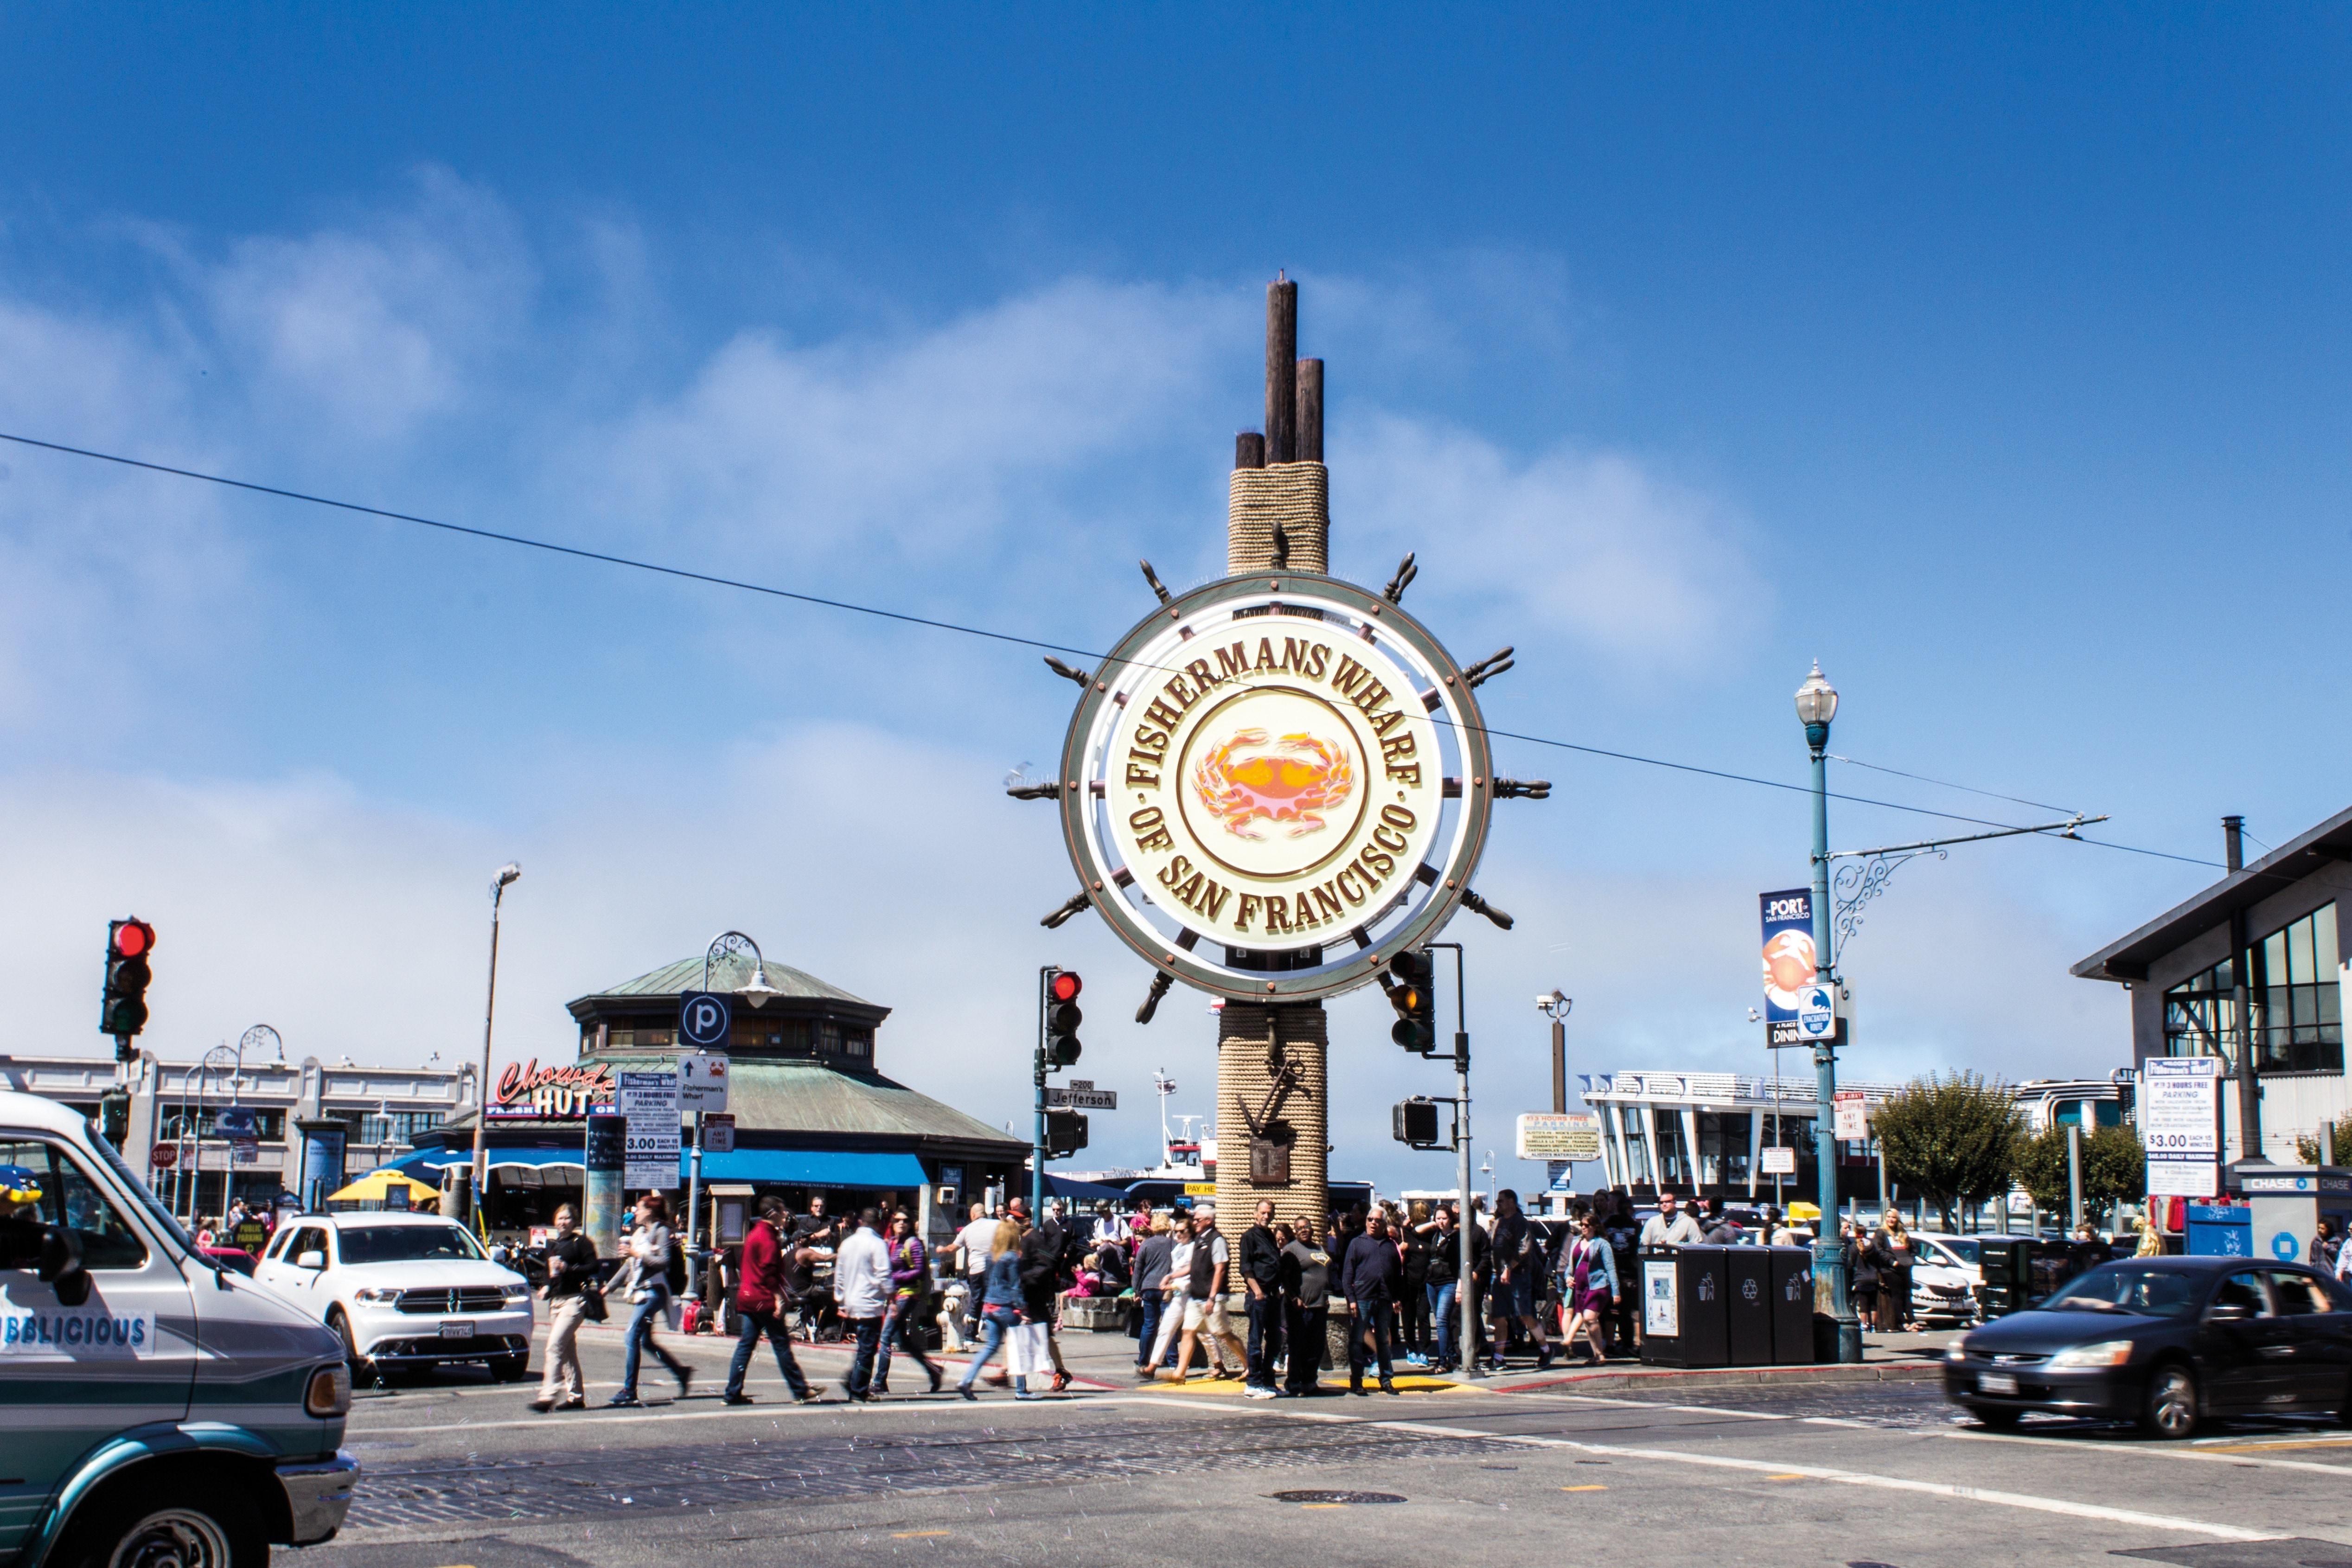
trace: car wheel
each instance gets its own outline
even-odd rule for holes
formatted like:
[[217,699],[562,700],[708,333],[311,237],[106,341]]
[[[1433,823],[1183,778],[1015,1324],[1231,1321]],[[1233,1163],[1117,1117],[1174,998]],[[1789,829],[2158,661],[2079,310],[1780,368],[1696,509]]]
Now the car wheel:
[[529,1355],[525,1353],[493,1357],[488,1365],[493,1381],[500,1383],[513,1383],[521,1381],[527,1377],[529,1369]]
[[2189,1437],[2198,1426],[2200,1416],[2196,1380],[2188,1368],[2176,1363],[2158,1366],[2149,1376],[2140,1419],[2141,1429],[2150,1436],[2177,1440]]
[[377,1370],[373,1363],[361,1353],[357,1348],[354,1333],[341,1309],[334,1309],[329,1315],[328,1325],[341,1341],[344,1346],[352,1386],[356,1389],[373,1386],[378,1380]]
[[262,1568],[268,1561],[268,1546],[260,1526],[260,1512],[248,1495],[218,1488],[168,1483],[154,1489],[110,1488],[86,1503],[58,1556],[66,1568],[149,1568],[152,1564],[172,1563],[183,1568]]
[[2019,1426],[2024,1412],[2017,1408],[1988,1406],[1979,1406],[1972,1410],[1973,1416],[1979,1424],[1988,1428],[1999,1431],[2011,1430]]

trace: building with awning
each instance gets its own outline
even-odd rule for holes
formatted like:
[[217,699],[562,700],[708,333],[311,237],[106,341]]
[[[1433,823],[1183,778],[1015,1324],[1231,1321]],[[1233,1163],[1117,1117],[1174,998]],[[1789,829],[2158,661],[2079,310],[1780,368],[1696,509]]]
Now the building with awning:
[[[733,1150],[703,1154],[702,1184],[725,1190],[739,1214],[769,1192],[781,1194],[798,1209],[820,1193],[835,1211],[874,1205],[907,1208],[932,1236],[954,1226],[945,1209],[1023,1183],[1027,1143],[880,1072],[877,1037],[891,1010],[781,963],[765,963],[766,993],[751,992],[751,960],[730,955],[711,966],[709,990],[734,994],[728,1111],[734,1121]],[[698,954],[581,997],[567,1005],[580,1032],[578,1057],[561,1063],[509,1062],[494,1073],[487,1100],[489,1181],[483,1211],[494,1232],[519,1232],[549,1223],[560,1203],[579,1203],[583,1186],[586,1115],[608,1108],[619,1073],[676,1070],[680,996],[704,988],[704,960]],[[406,1173],[435,1182],[470,1161],[475,1116],[469,1110],[418,1139],[416,1152],[394,1163]],[[689,1157],[683,1152],[672,1196],[683,1198]]]

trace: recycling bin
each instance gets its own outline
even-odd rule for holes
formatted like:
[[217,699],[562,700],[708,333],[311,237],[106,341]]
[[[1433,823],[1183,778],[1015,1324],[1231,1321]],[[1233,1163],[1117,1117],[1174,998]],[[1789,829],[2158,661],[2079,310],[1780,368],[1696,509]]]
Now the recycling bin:
[[1726,1247],[1727,1364],[1737,1366],[1761,1366],[1774,1363],[1774,1302],[1771,1260],[1767,1248],[1748,1245]]
[[1643,1335],[1640,1356],[1643,1363],[1679,1367],[1717,1367],[1728,1364],[1727,1295],[1728,1287],[1727,1253],[1732,1249],[1717,1246],[1645,1248],[1639,1257]]
[[1811,1248],[1796,1247],[1757,1248],[1766,1258],[1771,1311],[1771,1360],[1774,1364],[1814,1364],[1818,1359],[1814,1322],[1815,1295]]
[[2247,1205],[2207,1205],[2192,1203],[2187,1205],[2186,1253],[2192,1256],[2252,1257],[2252,1210]]
[[1979,1237],[1981,1311],[1987,1321],[2024,1310],[2030,1298],[2032,1255],[2036,1244],[2032,1238],[2002,1236]]

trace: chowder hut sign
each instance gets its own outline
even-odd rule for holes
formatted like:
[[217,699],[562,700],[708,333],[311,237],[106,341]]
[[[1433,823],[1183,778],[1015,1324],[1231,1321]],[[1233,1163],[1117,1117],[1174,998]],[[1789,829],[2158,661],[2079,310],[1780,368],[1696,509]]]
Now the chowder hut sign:
[[534,1058],[528,1065],[508,1064],[494,1087],[488,1110],[489,1119],[580,1119],[593,1110],[608,1110],[614,1102],[616,1088],[610,1067],[603,1064],[574,1064],[542,1068]]

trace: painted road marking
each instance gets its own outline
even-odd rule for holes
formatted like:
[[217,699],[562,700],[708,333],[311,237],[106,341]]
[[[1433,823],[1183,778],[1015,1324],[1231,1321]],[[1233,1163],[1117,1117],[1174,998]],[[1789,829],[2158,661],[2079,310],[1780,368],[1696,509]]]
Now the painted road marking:
[[[2254,1542],[2282,1539],[2275,1531],[2256,1531],[2214,1522],[2039,1496],[1822,1467],[1804,1467],[1792,1473],[1802,1479],[1937,1497],[2160,1530],[2205,1534],[2221,1540]],[[1366,1425],[1402,1433],[1477,1439],[1752,1473],[1781,1474],[1782,1464],[1681,1451],[1587,1443],[1570,1439],[1490,1432],[1465,1427],[1372,1420]]]
[[[872,1420],[876,1415],[902,1414],[992,1413],[1002,1416],[1009,1401],[982,1402],[927,1398],[860,1405],[837,1401],[806,1407],[788,1404],[695,1410],[673,1405],[625,1415],[603,1413],[565,1420],[542,1415],[513,1420],[447,1421],[429,1425],[352,1427],[352,1436],[430,1433],[456,1436],[467,1433],[517,1427],[589,1430],[610,1425],[702,1420],[751,1420],[765,1416],[772,1421],[788,1415],[803,1421],[829,1415]],[[1167,1401],[1146,1396],[1106,1397],[1091,1396],[1082,1401],[1063,1401],[1092,1408],[1125,1405],[1147,1405],[1171,1408]]]
[[1762,1478],[1769,1481],[1794,1481],[1805,1479],[1805,1475],[1799,1473],[1769,1475]]
[[1563,1487],[1558,1489],[1563,1492],[1591,1492],[1608,1489],[1605,1485],[1596,1484]]
[[2214,1448],[2199,1449],[2142,1446],[2128,1447],[2057,1438],[1960,1431],[1937,1434],[1945,1437],[1970,1442],[2000,1442],[2057,1447],[2077,1452],[2110,1454],[2134,1461],[2143,1457],[2159,1457],[2189,1461],[2203,1461],[2230,1465],[2283,1468],[2342,1477],[2352,1474],[2352,1467],[2298,1460],[2263,1458],[2232,1449]]
[[891,1539],[914,1539],[949,1536],[951,1532],[942,1530],[929,1530],[893,1532]]

